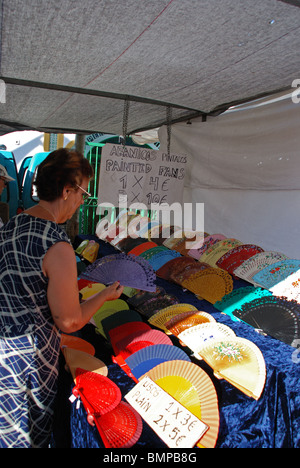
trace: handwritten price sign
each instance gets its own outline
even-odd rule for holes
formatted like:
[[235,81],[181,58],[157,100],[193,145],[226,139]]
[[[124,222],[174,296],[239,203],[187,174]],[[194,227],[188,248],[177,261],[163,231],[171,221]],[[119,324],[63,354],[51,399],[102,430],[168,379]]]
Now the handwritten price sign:
[[140,415],[169,448],[192,448],[203,436],[209,427],[200,420],[173,398],[169,395],[153,381],[148,377],[144,377],[125,397],[128,402]]
[[106,202],[115,206],[119,206],[120,202],[125,203],[129,207],[135,204],[144,205],[140,208],[151,208],[151,205],[157,205],[161,209],[175,203],[182,203],[182,198],[187,161],[187,156],[183,156],[172,154],[167,154],[160,151],[137,147],[128,147],[121,145],[107,144],[102,148],[98,196],[99,204],[105,204]]

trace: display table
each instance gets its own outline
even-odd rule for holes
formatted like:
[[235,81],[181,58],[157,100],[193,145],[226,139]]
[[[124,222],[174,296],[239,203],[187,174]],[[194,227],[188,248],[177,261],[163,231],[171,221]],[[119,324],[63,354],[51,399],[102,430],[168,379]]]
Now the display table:
[[[265,359],[267,374],[264,391],[258,401],[247,396],[226,381],[216,379],[210,367],[204,362],[190,357],[192,361],[204,369],[213,381],[218,395],[220,419],[219,435],[215,448],[300,448],[300,351],[270,337],[261,335],[251,327],[241,322],[233,322],[229,316],[221,313],[206,301],[200,300],[193,294],[167,281],[157,278],[157,285],[163,287],[167,292],[176,296],[179,302],[192,304],[199,310],[211,313],[216,321],[232,328],[237,336],[250,340],[258,346]],[[85,411],[81,404],[79,409],[69,401],[73,384],[71,376],[64,370],[64,361],[62,357],[59,384],[59,390],[52,444],[53,447],[89,448],[104,447],[96,428],[88,424]],[[135,382],[123,372],[118,365],[112,362],[112,349],[102,336],[96,334],[93,325],[89,324],[76,334],[93,344],[96,351],[95,355],[107,365],[109,372],[108,377],[119,386],[123,397],[134,387]],[[140,448],[155,449],[167,447],[143,421],[143,432],[138,442],[131,450]],[[117,252],[108,244],[100,241],[100,256]],[[246,282],[234,280],[234,287],[247,286]],[[181,346],[176,337],[172,337],[174,345]],[[187,347],[183,348],[187,352]]]

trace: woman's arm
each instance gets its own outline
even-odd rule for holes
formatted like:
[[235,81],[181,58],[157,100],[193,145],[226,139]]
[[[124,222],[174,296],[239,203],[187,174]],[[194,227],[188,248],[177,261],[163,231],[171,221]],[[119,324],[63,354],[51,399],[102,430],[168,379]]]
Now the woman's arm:
[[73,249],[68,243],[60,242],[51,247],[45,256],[43,263],[43,271],[45,275],[49,280],[47,293],[49,306],[55,323],[60,330],[65,333],[72,333],[82,328],[106,301],[119,298],[123,291],[123,287],[117,282],[96,294],[80,305],[77,278],[77,271],[76,260]]

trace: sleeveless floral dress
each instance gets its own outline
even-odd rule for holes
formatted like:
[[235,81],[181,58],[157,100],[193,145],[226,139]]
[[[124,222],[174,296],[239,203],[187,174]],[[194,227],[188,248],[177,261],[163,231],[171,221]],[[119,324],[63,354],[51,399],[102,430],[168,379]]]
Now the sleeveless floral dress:
[[42,272],[43,258],[50,247],[59,242],[70,242],[67,235],[53,222],[40,219],[24,213],[13,218],[0,229],[0,448],[27,448],[31,447],[42,448],[48,446],[52,423],[57,384],[60,343],[60,334],[53,321],[47,299],[47,289],[48,281]]

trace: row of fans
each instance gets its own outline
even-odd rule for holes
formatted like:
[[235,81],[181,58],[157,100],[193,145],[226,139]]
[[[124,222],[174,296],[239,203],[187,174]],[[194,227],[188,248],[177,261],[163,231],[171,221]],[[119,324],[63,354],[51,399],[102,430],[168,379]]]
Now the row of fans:
[[[114,353],[113,359],[136,383],[146,375],[153,379],[168,393],[206,423],[209,429],[197,446],[213,447],[217,440],[219,424],[218,403],[213,383],[206,373],[198,366],[192,363],[189,357],[190,349],[197,359],[204,359],[212,368],[217,377],[225,379],[248,396],[258,399],[263,391],[266,375],[264,359],[258,348],[250,341],[236,337],[232,329],[216,322],[210,314],[196,310],[192,305],[179,303],[174,296],[169,296],[169,305],[161,309],[162,304],[161,300],[165,295],[161,287],[155,292],[138,291],[129,288],[125,289],[128,300],[118,299],[104,304],[94,316],[92,322],[96,328],[96,332],[100,334],[110,343]],[[93,283],[86,279],[80,279],[79,284],[83,301],[106,286],[100,283]],[[173,344],[168,335],[172,334],[178,337],[182,345],[186,346],[187,352]],[[144,322],[137,311],[147,311],[148,324]],[[134,306],[137,310],[129,309]]]
[[[246,244],[234,238],[227,238],[222,234],[194,233],[194,238],[190,238],[191,233],[183,233],[180,228],[173,226],[164,226],[155,221],[150,221],[148,217],[141,218],[137,213],[129,213],[125,211],[108,227],[103,225],[97,229],[98,237],[109,242],[119,250],[128,254],[143,257],[148,261],[159,276],[161,267],[170,260],[179,256],[184,256],[189,262],[179,279],[171,278],[196,294],[214,304],[214,303],[233,290],[232,278],[242,279],[251,284],[274,291],[276,295],[283,296],[297,300],[300,295],[300,276],[298,272],[300,265],[300,261],[296,259],[288,259],[285,254],[273,251],[265,251],[260,246],[252,244]],[[137,232],[137,225],[141,226]]]

